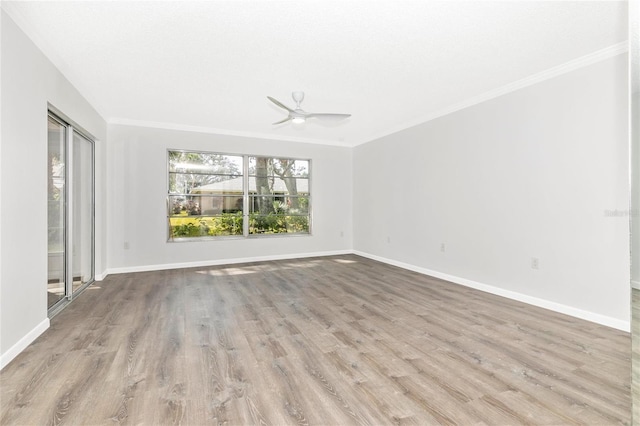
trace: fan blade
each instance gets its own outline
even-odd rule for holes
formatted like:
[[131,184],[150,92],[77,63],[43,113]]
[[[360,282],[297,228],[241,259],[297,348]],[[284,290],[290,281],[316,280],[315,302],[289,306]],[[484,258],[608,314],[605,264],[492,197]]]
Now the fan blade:
[[267,96],[268,99],[276,105],[288,111],[288,112],[292,112],[294,111],[277,100],[269,96]]
[[345,119],[351,116],[351,114],[347,114],[327,113],[308,113],[304,115],[308,118],[317,118],[323,120],[327,120],[336,121]]
[[276,125],[281,124],[291,120],[292,118],[290,117],[288,117],[280,121],[273,123],[271,124]]

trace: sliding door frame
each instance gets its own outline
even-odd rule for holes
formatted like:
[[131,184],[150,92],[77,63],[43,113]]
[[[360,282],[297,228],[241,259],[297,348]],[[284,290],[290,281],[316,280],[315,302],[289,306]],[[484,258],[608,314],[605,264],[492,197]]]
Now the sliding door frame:
[[[65,173],[64,228],[64,256],[65,260],[64,271],[64,278],[65,296],[47,309],[49,318],[53,317],[77,296],[95,281],[95,138],[90,134],[71,120],[59,110],[49,104],[47,116],[64,125],[66,129],[65,151],[64,155],[65,161]],[[74,156],[74,137],[75,133],[90,143],[91,151],[91,197],[90,201],[91,211],[90,215],[91,227],[91,275],[89,280],[73,291],[74,278],[74,258],[73,254],[74,244],[74,209],[75,205],[74,190],[76,183],[74,176],[76,166]]]

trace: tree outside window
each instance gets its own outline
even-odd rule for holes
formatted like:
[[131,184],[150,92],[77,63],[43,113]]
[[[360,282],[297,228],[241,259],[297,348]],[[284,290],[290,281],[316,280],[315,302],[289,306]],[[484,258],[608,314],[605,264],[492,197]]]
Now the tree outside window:
[[310,234],[310,160],[283,158],[231,155],[218,153],[169,150],[168,155],[168,181],[169,193],[167,207],[170,240],[229,236],[250,236],[270,234]]

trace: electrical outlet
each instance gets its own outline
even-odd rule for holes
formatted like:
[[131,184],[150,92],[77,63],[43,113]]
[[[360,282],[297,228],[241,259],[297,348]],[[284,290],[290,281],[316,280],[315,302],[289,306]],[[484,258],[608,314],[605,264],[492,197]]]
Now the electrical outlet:
[[445,252],[445,243],[441,243],[440,247],[440,251],[443,252]]
[[531,268],[536,270],[539,269],[539,259],[535,257],[532,257],[531,260]]
[[390,243],[390,236],[387,236],[387,243]]
[[124,249],[127,250],[130,248],[130,245],[128,241],[125,241],[124,244]]
[[340,237],[344,237],[344,231],[341,231],[340,233]]

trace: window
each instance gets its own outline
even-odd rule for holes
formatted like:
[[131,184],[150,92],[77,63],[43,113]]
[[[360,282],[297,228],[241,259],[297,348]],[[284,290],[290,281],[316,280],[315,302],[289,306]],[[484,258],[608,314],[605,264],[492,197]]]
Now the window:
[[249,163],[249,234],[297,233],[309,233],[309,202],[310,198],[309,183],[309,160],[301,160],[262,157],[248,157]]
[[184,240],[223,236],[252,236],[270,234],[310,234],[310,160],[234,155],[216,153],[169,150],[168,155],[168,181],[169,193],[167,206],[170,240]]

